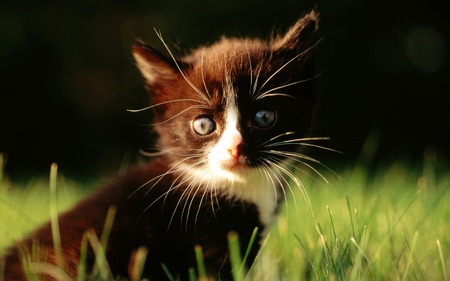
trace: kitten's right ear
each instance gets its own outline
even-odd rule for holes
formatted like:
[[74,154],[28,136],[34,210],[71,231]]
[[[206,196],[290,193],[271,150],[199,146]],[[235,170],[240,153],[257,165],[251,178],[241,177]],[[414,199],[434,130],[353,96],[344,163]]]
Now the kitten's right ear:
[[317,29],[319,18],[318,13],[314,10],[301,18],[287,31],[285,35],[277,39],[274,43],[274,48],[277,50],[292,50],[300,52],[308,49],[314,46],[317,42]]
[[177,77],[177,71],[175,66],[172,60],[170,60],[156,50],[151,47],[140,41],[137,41],[133,46],[133,55],[137,66],[149,86],[153,86],[159,83],[169,81],[167,80],[172,80]]

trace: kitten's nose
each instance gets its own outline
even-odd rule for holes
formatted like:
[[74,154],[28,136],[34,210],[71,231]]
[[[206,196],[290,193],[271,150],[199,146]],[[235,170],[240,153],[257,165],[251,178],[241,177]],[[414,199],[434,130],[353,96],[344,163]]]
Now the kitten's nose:
[[231,140],[227,149],[228,153],[235,158],[237,158],[242,154],[242,150],[244,146],[243,140],[241,135],[239,134],[234,134],[231,138]]

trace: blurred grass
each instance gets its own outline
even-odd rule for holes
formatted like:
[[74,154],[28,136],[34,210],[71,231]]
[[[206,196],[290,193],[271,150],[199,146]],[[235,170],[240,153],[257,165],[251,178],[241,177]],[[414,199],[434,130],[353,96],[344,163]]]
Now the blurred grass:
[[[316,181],[312,178],[304,177],[303,182],[312,205],[307,203],[301,191],[295,192],[296,197],[295,201],[291,198],[283,208],[282,213],[270,232],[254,265],[244,276],[240,275],[242,268],[237,264],[234,269],[240,271],[233,276],[242,280],[273,280],[448,280],[450,268],[450,173],[444,172],[437,173],[432,160],[424,160],[423,170],[414,169],[405,164],[398,162],[378,168],[375,172],[369,173],[367,169],[358,165],[352,168],[339,171],[341,178],[331,175],[327,176],[329,184]],[[32,180],[28,185],[20,188],[9,182],[0,173],[0,226],[0,249],[49,218],[48,180]],[[57,182],[56,198],[59,211],[67,208],[87,194],[85,189],[59,175]]]

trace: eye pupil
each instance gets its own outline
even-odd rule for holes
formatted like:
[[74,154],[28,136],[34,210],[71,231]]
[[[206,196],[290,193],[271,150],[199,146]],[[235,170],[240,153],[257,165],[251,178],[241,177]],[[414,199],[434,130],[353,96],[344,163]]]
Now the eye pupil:
[[257,127],[264,128],[268,128],[272,126],[275,122],[276,116],[275,111],[271,110],[261,110],[257,112],[256,112],[254,116],[254,123]]
[[216,125],[214,121],[209,117],[203,116],[199,117],[193,121],[192,126],[193,130],[199,135],[203,135],[202,136],[210,134],[215,131],[216,127]]

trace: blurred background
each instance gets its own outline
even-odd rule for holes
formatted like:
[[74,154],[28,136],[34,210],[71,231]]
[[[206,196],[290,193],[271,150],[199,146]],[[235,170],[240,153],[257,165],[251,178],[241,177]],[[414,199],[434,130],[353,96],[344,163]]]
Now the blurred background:
[[78,179],[114,174],[126,159],[132,159],[146,142],[146,114],[127,113],[126,109],[142,108],[148,104],[144,83],[135,67],[131,54],[131,46],[136,39],[142,39],[163,51],[153,28],[160,30],[175,52],[181,55],[200,44],[211,43],[223,36],[258,36],[269,37],[273,30],[285,31],[301,15],[316,6],[320,14],[320,35],[323,39],[316,53],[317,69],[325,72],[316,80],[319,103],[314,135],[332,137],[325,145],[341,151],[346,154],[323,153],[320,158],[332,168],[353,163],[360,155],[364,147],[373,154],[372,164],[400,159],[418,166],[425,153],[435,155],[438,165],[446,166],[450,155],[450,35],[450,22],[445,2],[436,0],[359,1],[355,0],[300,1],[285,0],[171,1],[95,1],[79,0],[75,1],[2,1],[0,7],[0,151],[7,158],[6,173],[16,181],[31,176],[47,174],[51,163],[57,161],[62,172]]

